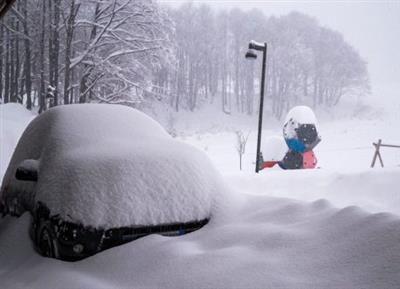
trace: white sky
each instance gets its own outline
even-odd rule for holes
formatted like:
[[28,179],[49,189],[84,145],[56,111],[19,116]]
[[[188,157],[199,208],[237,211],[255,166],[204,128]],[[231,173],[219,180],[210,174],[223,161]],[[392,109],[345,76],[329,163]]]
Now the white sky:
[[[197,0],[191,2],[198,3],[206,3],[213,7],[220,9],[238,7],[245,9],[259,8],[267,15],[282,15],[287,14],[291,11],[296,10],[317,18],[320,24],[341,32],[344,36],[347,42],[357,49],[363,58],[368,61],[372,85],[373,87],[387,85],[396,86],[400,87],[400,0],[392,1],[277,1],[260,0],[256,1],[232,0],[228,1],[224,0]],[[169,4],[175,7],[187,1],[167,0],[159,0],[159,2]]]

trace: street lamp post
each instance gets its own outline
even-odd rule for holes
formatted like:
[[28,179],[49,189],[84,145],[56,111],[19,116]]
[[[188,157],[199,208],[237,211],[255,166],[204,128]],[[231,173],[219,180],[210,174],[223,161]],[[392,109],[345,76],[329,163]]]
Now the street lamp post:
[[256,59],[257,55],[255,51],[263,51],[262,73],[261,78],[260,101],[259,113],[258,132],[257,144],[256,161],[256,165],[255,172],[258,173],[260,169],[261,165],[262,157],[260,149],[261,145],[262,126],[263,114],[263,105],[264,97],[265,79],[266,69],[267,47],[267,43],[260,44],[254,41],[249,42],[249,49],[245,56],[248,59]]

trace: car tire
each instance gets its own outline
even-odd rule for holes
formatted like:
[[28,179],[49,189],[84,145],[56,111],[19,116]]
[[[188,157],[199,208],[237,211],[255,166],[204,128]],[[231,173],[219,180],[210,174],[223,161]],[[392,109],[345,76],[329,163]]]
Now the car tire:
[[48,221],[41,220],[40,223],[37,228],[37,244],[36,244],[39,251],[43,256],[53,258],[57,258],[58,253],[58,249],[57,242],[54,231],[53,230],[50,222]]

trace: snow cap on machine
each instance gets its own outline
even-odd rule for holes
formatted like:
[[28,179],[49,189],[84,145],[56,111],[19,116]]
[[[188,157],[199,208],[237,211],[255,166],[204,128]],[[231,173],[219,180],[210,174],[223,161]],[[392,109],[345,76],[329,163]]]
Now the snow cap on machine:
[[285,155],[287,148],[285,141],[281,136],[271,136],[265,138],[261,149],[262,153],[263,159],[269,161],[278,161],[282,160]]
[[303,153],[311,150],[320,142],[320,138],[318,134],[317,127],[317,123],[315,115],[313,111],[309,107],[305,106],[296,106],[289,111],[285,119],[285,125],[284,123],[283,134],[284,138],[290,150],[296,152]]

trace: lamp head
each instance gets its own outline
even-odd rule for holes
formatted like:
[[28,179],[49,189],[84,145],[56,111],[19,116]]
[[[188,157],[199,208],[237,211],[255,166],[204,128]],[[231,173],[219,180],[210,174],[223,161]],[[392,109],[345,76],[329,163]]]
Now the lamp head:
[[245,57],[247,59],[257,59],[257,55],[253,49],[249,49],[246,54]]

